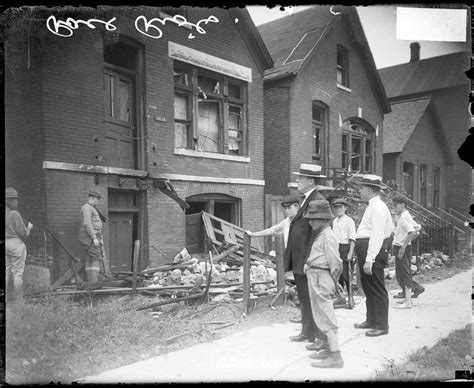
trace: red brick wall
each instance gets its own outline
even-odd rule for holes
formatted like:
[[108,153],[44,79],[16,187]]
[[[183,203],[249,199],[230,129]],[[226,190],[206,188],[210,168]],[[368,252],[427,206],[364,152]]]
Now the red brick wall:
[[[329,120],[327,154],[326,159],[323,163],[324,167],[341,167],[341,150],[342,132],[339,126],[339,114],[343,121],[351,117],[358,117],[358,107],[362,108],[362,118],[369,122],[374,128],[379,127],[379,134],[376,139],[376,168],[375,173],[382,175],[383,135],[383,114],[380,109],[373,91],[370,86],[363,63],[355,46],[351,43],[351,39],[347,31],[346,25],[339,25],[319,43],[317,48],[303,68],[297,75],[290,93],[289,113],[290,143],[288,143],[289,151],[289,169],[280,170],[279,184],[274,184],[271,180],[267,182],[267,192],[274,194],[289,194],[288,188],[284,193],[280,188],[295,180],[293,171],[298,171],[300,163],[320,163],[312,160],[312,146],[313,142],[312,125],[312,101],[317,100],[321,101],[329,107]],[[342,45],[348,50],[349,60],[349,66],[350,92],[341,89],[336,86],[336,50],[338,44]],[[288,103],[282,101],[278,106],[276,100],[270,109],[266,104],[266,108],[274,111],[283,110]],[[280,155],[271,155],[270,160],[266,161],[268,167],[273,165],[285,154],[284,150]],[[270,127],[268,115],[265,115],[266,128]]]
[[265,89],[264,98],[264,102],[265,110],[264,114],[265,130],[265,145],[264,149],[265,159],[265,192],[277,195],[284,195],[288,193],[289,162],[290,127],[289,118],[289,90],[287,86],[281,85],[270,85]]

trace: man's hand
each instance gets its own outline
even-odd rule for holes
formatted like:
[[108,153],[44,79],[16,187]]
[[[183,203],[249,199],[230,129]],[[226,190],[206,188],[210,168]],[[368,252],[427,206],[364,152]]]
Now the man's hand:
[[27,229],[31,230],[33,228],[33,224],[30,222],[28,222]]
[[371,262],[365,262],[363,267],[364,273],[368,275],[372,275],[372,269],[373,263]]
[[248,230],[249,231],[244,232],[249,236],[252,237],[253,236],[253,232],[252,232]]
[[342,271],[338,268],[332,268],[330,271],[330,273],[334,280],[336,281],[338,280],[340,276]]
[[96,238],[94,238],[93,241],[93,245],[95,246],[99,246],[99,240]]
[[308,265],[306,264],[304,264],[304,269],[303,267],[304,274],[306,274],[308,269]]
[[402,246],[402,248],[401,246],[398,252],[398,255],[397,255],[399,259],[402,259],[405,253],[405,250],[406,248]]

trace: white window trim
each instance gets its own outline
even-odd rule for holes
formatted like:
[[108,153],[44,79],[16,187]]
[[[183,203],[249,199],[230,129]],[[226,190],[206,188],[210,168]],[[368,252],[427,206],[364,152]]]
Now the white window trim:
[[338,88],[350,93],[353,91],[351,89],[344,86],[338,83],[337,82],[337,86]]
[[212,159],[225,160],[236,162],[250,163],[250,157],[236,155],[232,155],[216,153],[199,151],[181,148],[174,148],[174,155],[180,155],[192,157]]

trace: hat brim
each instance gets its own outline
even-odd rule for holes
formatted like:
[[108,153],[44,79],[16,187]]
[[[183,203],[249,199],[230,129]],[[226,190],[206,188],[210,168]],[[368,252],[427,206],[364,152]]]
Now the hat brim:
[[310,219],[314,219],[329,220],[335,217],[333,215],[325,214],[327,215],[314,214],[316,215],[306,214],[308,215],[304,215],[304,218]]
[[380,184],[376,183],[374,183],[363,182],[362,181],[361,186],[371,186],[381,188],[381,189],[385,187]]
[[301,176],[305,176],[315,178],[327,178],[327,176],[323,175],[313,175],[297,172],[293,172],[293,174]]

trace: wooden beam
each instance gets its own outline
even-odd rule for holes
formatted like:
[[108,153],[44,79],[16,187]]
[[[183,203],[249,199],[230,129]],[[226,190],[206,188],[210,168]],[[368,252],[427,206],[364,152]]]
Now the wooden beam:
[[243,258],[243,267],[244,265],[243,272],[243,306],[246,314],[248,314],[249,303],[250,295],[250,242],[250,236],[244,233],[244,238],[243,247],[244,251]]
[[137,272],[140,244],[140,240],[136,240],[135,243],[133,255],[133,270],[132,289],[132,295],[136,295]]

